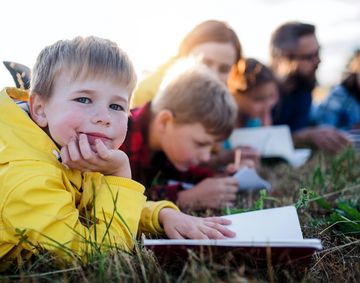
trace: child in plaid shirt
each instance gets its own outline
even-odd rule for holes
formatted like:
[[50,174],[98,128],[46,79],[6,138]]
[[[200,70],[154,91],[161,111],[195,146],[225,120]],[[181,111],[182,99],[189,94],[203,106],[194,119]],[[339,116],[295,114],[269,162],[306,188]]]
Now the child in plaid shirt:
[[177,66],[168,75],[164,82],[160,91],[153,101],[140,108],[133,109],[130,114],[127,137],[121,148],[128,154],[134,179],[146,186],[147,195],[152,199],[156,200],[165,199],[175,201],[182,209],[189,209],[220,208],[231,204],[235,201],[238,184],[235,178],[227,176],[218,177],[212,171],[199,167],[200,163],[209,161],[212,149],[215,143],[226,139],[233,129],[237,113],[236,103],[224,84],[204,65],[198,64],[190,66],[173,76]]

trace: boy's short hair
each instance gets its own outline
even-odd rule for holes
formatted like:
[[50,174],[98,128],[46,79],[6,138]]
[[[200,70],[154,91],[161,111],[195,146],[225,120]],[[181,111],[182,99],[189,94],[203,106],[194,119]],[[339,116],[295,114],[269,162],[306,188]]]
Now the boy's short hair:
[[[153,116],[162,110],[170,110],[173,114],[175,118],[175,122],[181,124],[192,124],[199,123],[203,125],[207,133],[213,135],[219,140],[224,140],[229,136],[234,127],[237,114],[237,105],[227,88],[208,67],[200,63],[186,64],[185,68],[178,68],[179,63],[170,70],[168,75],[164,79],[159,92],[155,97],[152,103],[152,110]],[[177,69],[181,70],[175,75]]]
[[126,53],[119,48],[117,44],[109,40],[91,36],[87,37],[77,37],[71,40],[61,40],[43,49],[37,58],[32,74],[30,92],[36,93],[46,99],[50,99],[56,78],[63,72],[68,72],[73,78],[73,80],[81,80],[90,77],[97,77],[109,79],[124,84],[131,94],[136,83],[136,76],[134,68]]

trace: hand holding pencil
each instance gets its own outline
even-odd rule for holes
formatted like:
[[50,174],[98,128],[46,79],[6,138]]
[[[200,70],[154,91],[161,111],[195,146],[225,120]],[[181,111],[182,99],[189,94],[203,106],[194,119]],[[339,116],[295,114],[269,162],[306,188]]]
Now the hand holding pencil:
[[238,148],[234,150],[234,162],[229,164],[226,168],[226,170],[229,174],[233,174],[238,171],[241,167],[245,167],[254,168],[255,166],[255,164],[253,160],[249,159],[242,159],[242,153],[241,149]]

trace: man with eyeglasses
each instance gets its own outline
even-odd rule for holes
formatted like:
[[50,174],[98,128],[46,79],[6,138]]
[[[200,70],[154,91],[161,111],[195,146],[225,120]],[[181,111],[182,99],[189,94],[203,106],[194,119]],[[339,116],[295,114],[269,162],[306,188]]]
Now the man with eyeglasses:
[[273,121],[275,125],[285,124],[289,125],[296,148],[297,147],[311,147],[335,153],[338,152],[350,143],[347,137],[341,132],[333,128],[326,127],[310,127],[310,112],[312,101],[312,92],[317,83],[316,76],[317,69],[321,61],[319,52],[320,46],[315,34],[315,26],[310,24],[298,22],[289,22],[280,26],[273,32],[270,43],[270,66],[278,80],[280,92],[280,99],[273,111]]

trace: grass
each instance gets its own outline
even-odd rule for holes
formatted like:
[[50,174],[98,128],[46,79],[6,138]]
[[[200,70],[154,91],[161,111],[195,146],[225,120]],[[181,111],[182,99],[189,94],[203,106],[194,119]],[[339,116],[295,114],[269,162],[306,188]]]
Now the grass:
[[[316,153],[306,165],[295,170],[285,164],[265,165],[260,173],[273,184],[273,190],[269,193],[243,193],[239,196],[237,205],[233,211],[268,208],[293,204],[297,205],[304,238],[321,238],[324,249],[317,253],[306,263],[299,263],[283,266],[265,260],[265,264],[255,260],[252,256],[245,254],[240,256],[228,251],[221,259],[215,256],[206,256],[202,253],[189,251],[186,259],[179,264],[171,264],[161,265],[151,252],[138,246],[132,255],[115,248],[106,253],[97,252],[90,257],[86,263],[79,260],[64,262],[48,253],[44,252],[32,257],[21,265],[15,262],[5,271],[0,273],[0,282],[193,282],[348,282],[360,282],[360,276],[360,158],[350,149],[334,157]],[[207,211],[201,215],[209,215],[220,212]]]

